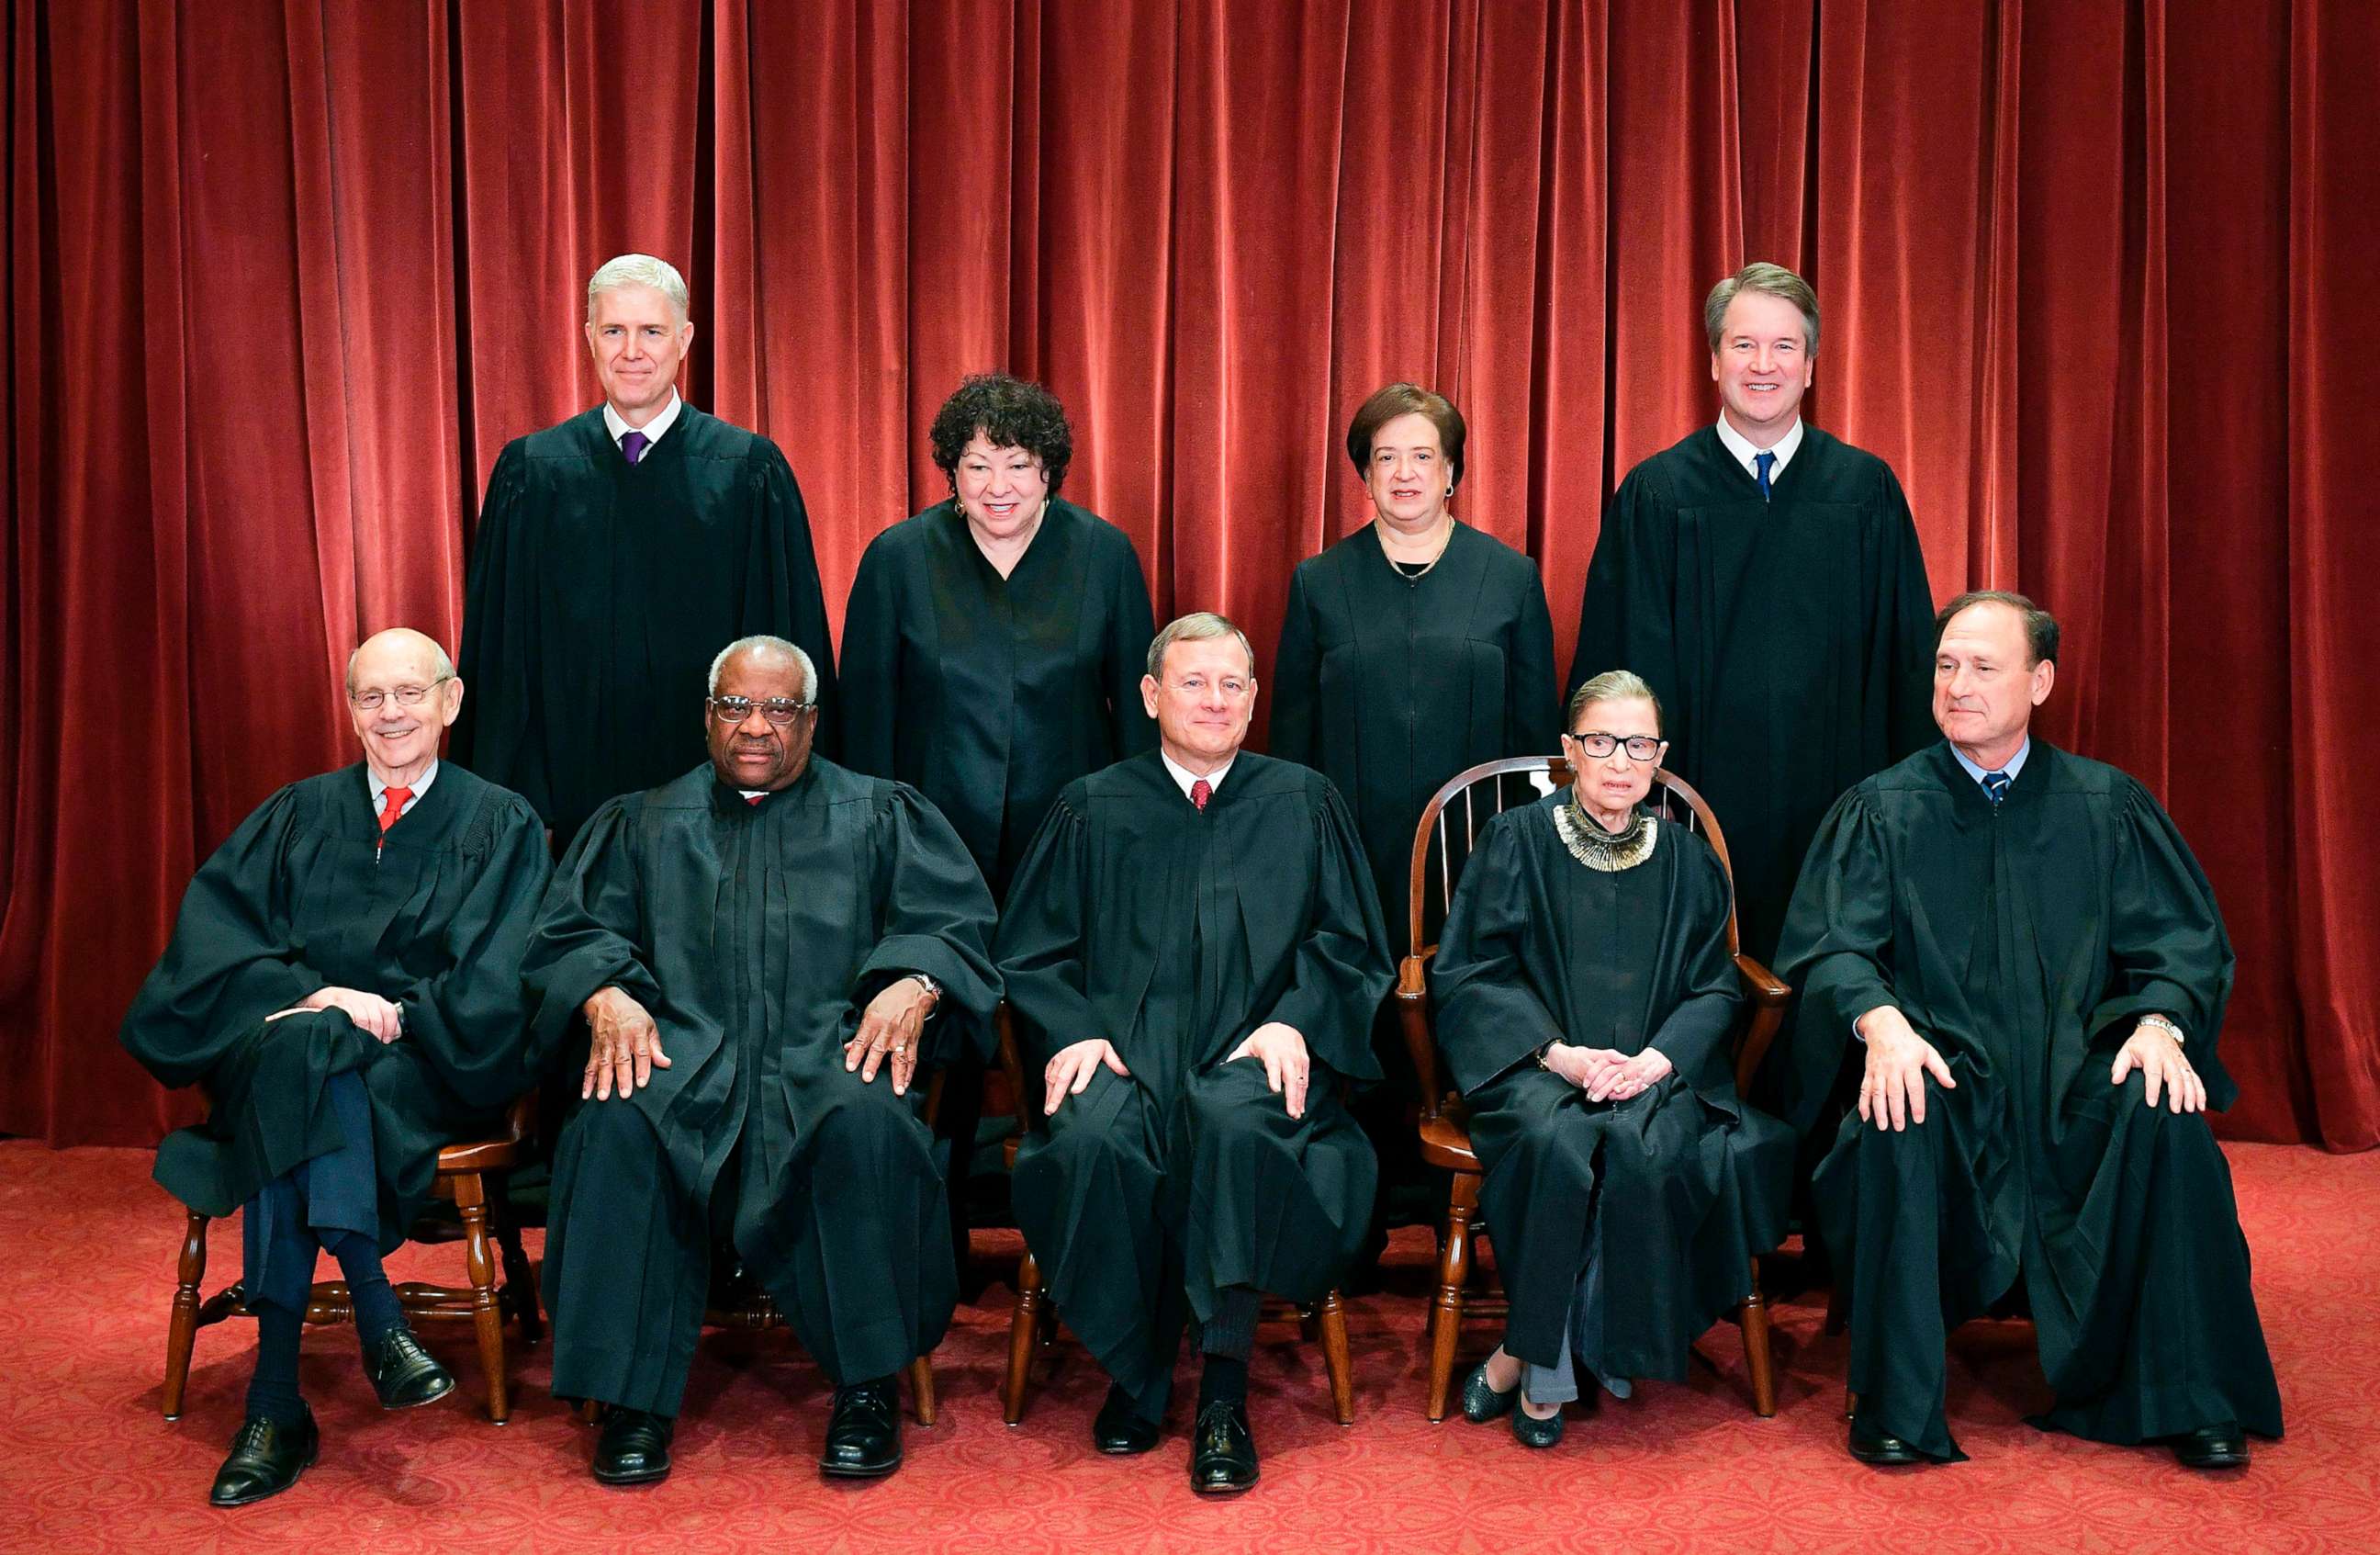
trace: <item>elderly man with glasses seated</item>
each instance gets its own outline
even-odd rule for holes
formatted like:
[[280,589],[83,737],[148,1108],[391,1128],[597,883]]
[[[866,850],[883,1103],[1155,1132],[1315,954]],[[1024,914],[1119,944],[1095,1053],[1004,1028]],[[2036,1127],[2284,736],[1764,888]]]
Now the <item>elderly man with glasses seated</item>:
[[419,632],[396,628],[368,638],[349,659],[346,694],[363,761],[288,785],[268,798],[205,863],[188,887],[172,941],[124,1020],[123,1043],[164,1084],[206,1087],[210,1115],[161,1145],[154,1175],[176,1197],[210,1217],[242,1209],[245,1305],[258,1319],[259,1345],[241,1427],[211,1491],[215,1505],[243,1505],[287,1489],[318,1454],[321,1436],[298,1389],[299,1342],[319,1248],[332,1252],[346,1279],[367,1377],[383,1408],[429,1404],[453,1390],[455,1380],[412,1335],[381,1263],[428,1197],[441,1146],[488,1128],[526,1085],[517,967],[549,865],[541,821],[523,798],[439,759],[440,741],[462,705],[464,688],[441,646]]
[[989,959],[993,905],[965,844],[934,807],[905,784],[862,776],[811,755],[819,674],[805,652],[781,638],[753,636],[730,644],[712,663],[705,715],[710,761],[667,784],[608,802],[580,832],[557,872],[523,966],[539,1054],[570,1049],[582,1063],[580,1099],[557,1144],[542,1284],[554,1318],[553,1392],[610,1406],[591,1466],[598,1481],[621,1486],[662,1479],[706,1305],[714,1244],[722,1244],[772,1298],[836,1389],[820,1467],[831,1476],[888,1475],[903,1457],[894,1377],[940,1341],[957,1299],[945,1197],[918,1077],[965,1041],[984,1041],[1000,989]]

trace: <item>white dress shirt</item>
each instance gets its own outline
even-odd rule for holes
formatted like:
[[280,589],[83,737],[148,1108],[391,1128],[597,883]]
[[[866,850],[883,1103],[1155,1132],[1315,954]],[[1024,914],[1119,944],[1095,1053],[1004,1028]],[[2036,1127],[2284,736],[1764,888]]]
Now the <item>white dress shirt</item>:
[[[2022,740],[2018,749],[2001,769],[2012,782],[2018,776],[2030,752],[2029,733]],[[1987,774],[1985,770],[1971,759],[1954,743],[1950,748],[1961,768],[1980,785]]]
[[1218,789],[1236,759],[1236,755],[1215,771],[1203,775],[1194,773],[1175,761],[1160,747],[1160,755],[1165,768],[1185,797],[1191,797],[1194,784],[1200,780],[1208,783],[1210,796]]
[[652,444],[657,443],[679,417],[683,402],[673,386],[668,405],[641,428],[631,428],[607,399],[603,407],[603,416],[607,430],[616,446],[629,431],[640,431],[648,440],[646,452],[650,453]]
[[1771,487],[1793,456],[1803,440],[1804,427],[1798,418],[1783,436],[1767,450],[1759,449],[1746,438],[1722,415],[1718,420],[1717,431],[1721,442],[1749,475],[1758,480],[1755,455],[1765,451],[1776,456],[1770,473]]
[[[418,805],[436,777],[439,764],[434,758],[430,765],[410,785],[410,796],[405,802],[400,811],[400,816],[407,813]],[[368,766],[368,782],[372,808],[376,818],[385,806],[383,796],[388,785]]]

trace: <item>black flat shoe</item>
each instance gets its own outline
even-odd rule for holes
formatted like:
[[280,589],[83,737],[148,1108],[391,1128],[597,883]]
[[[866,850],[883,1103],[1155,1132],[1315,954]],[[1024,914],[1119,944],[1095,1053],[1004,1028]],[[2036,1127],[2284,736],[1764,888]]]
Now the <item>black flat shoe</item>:
[[2183,1467],[2198,1470],[2242,1468],[2249,1464],[2250,1455],[2243,1430],[2234,1422],[2207,1427],[2169,1439],[2180,1462]]
[[1884,1434],[1854,1417],[1849,1426],[1848,1447],[1852,1455],[1860,1462],[1877,1466],[1906,1466],[1925,1463],[1925,1457],[1901,1439]]
[[826,1475],[848,1477],[878,1477],[893,1472],[903,1462],[902,1428],[895,1379],[888,1377],[836,1389],[820,1467]]
[[1471,1371],[1465,1379],[1461,1395],[1462,1411],[1465,1418],[1474,1423],[1488,1423],[1512,1410],[1521,1388],[1517,1380],[1511,1390],[1498,1392],[1487,1380],[1487,1363],[1483,1361]]
[[229,1454],[213,1478],[210,1501],[220,1508],[245,1505],[274,1496],[295,1485],[305,1468],[311,1466],[319,1456],[320,1434],[310,1409],[302,1405],[303,1416],[298,1427],[286,1427],[261,1416],[249,1416],[236,1436]]
[[1110,1455],[1131,1455],[1148,1452],[1158,1445],[1160,1434],[1160,1423],[1143,1419],[1136,1413],[1134,1401],[1112,1384],[1095,1419],[1093,1428],[1093,1443],[1098,1452]]
[[1259,1463],[1244,1403],[1218,1402],[1201,1406],[1194,1428],[1190,1476],[1194,1492],[1212,1496],[1235,1494],[1252,1488],[1259,1479]]
[[374,1344],[364,1347],[363,1367],[382,1408],[390,1410],[411,1408],[435,1402],[454,1391],[455,1378],[422,1347],[416,1336],[401,1325]]
[[[1532,1449],[1548,1449],[1560,1443],[1564,1431],[1564,1417],[1560,1409],[1550,1417],[1539,1419],[1529,1415],[1525,1409],[1513,1408],[1512,1417],[1512,1433],[1522,1444]],[[1516,1385],[1515,1397],[1519,1391]]]
[[670,1446],[674,1436],[674,1419],[650,1413],[615,1406],[609,1411],[597,1443],[591,1465],[593,1476],[603,1485],[630,1486],[659,1482],[671,1472]]

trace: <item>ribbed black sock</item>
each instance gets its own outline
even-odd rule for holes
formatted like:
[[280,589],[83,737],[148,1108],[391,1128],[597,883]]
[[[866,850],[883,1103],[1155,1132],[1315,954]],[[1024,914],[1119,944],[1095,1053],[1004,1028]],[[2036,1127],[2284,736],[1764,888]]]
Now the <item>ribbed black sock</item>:
[[1247,1393],[1247,1361],[1243,1358],[1208,1353],[1204,1357],[1201,1375],[1198,1403],[1201,1409],[1213,1403],[1245,1403]]
[[304,1418],[298,1372],[303,1318],[276,1305],[260,1305],[256,1309],[260,1346],[245,1404],[248,1416],[267,1418],[281,1426],[294,1427]]
[[339,1263],[347,1285],[356,1325],[361,1343],[369,1348],[404,1324],[403,1311],[382,1268],[380,1252],[372,1237],[350,1231],[326,1230],[318,1233],[322,1244]]

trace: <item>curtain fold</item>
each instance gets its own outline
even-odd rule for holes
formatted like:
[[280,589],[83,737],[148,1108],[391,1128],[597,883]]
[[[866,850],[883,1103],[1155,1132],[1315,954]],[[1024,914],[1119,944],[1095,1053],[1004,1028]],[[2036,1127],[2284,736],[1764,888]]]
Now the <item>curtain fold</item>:
[[2380,690],[2359,668],[2362,584],[2380,568],[2380,528],[2348,378],[2380,348],[2367,280],[2380,229],[2368,96],[2380,72],[2380,12],[2358,0],[1952,0],[1922,7],[1864,0],[981,0],[636,5],[6,0],[9,504],[0,606],[0,1129],[64,1142],[147,1142],[191,1111],[142,1078],[112,1035],[197,862],[273,786],[349,759],[334,674],[361,634],[404,623],[454,640],[477,502],[503,443],[596,402],[580,329],[587,273],[626,249],[670,257],[694,288],[687,397],[781,443],[808,495],[832,614],[872,535],[943,493],[926,425],[962,373],[1003,368],[1046,381],[1068,405],[1078,442],[1067,492],[1133,534],[1161,613],[1220,607],[1247,626],[1268,667],[1292,566],[1366,519],[1342,431],[1366,393],[1406,376],[1451,392],[1472,427],[1461,516],[1538,559],[1566,662],[1602,502],[1628,468],[1715,415],[1699,308],[1710,282],[1752,257],[1801,269],[1826,305],[1811,419],[1888,458],[1912,499],[1937,597],[1974,585],[2025,589],[2068,626],[2048,737],[2133,771],[2168,803],[2213,877],[2241,956],[2226,1056],[2243,1090],[2222,1132],[2356,1148],[2380,1142]]

